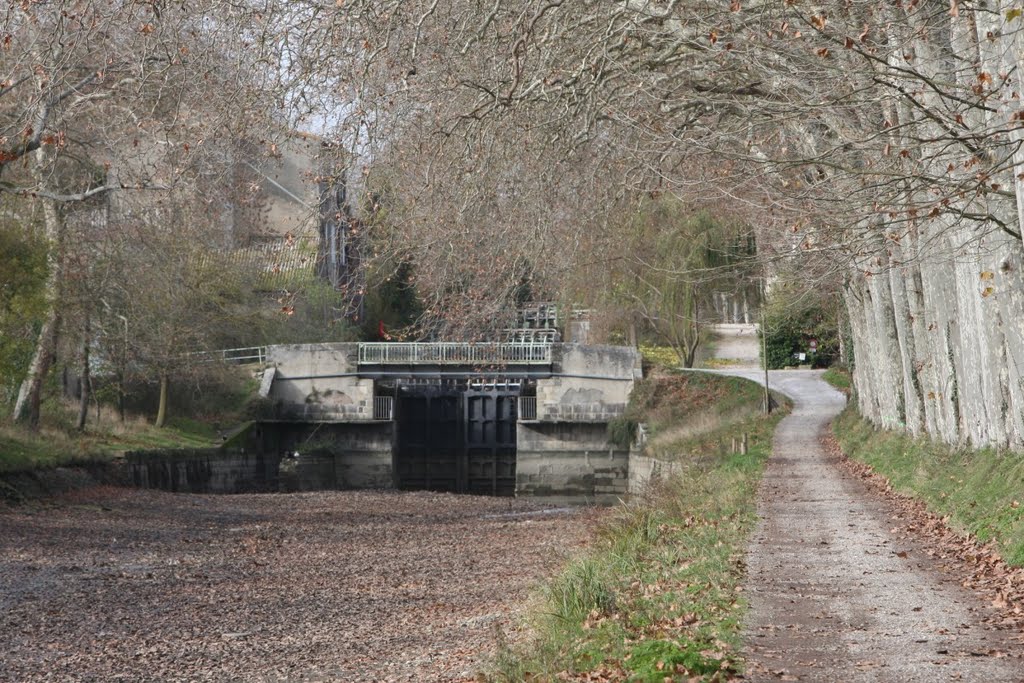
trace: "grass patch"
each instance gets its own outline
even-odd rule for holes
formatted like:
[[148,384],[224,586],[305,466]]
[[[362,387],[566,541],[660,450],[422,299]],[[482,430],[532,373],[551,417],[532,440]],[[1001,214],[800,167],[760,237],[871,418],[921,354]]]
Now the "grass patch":
[[678,368],[681,364],[681,360],[678,354],[675,350],[668,346],[640,345],[639,349],[644,363],[653,366],[664,369]]
[[873,467],[877,472],[888,478],[894,488],[922,499],[937,514],[948,517],[952,525],[959,530],[973,535],[983,542],[994,541],[1009,564],[1024,566],[1024,454],[1000,452],[994,449],[962,449],[924,439],[916,439],[900,432],[878,430],[859,416],[853,407],[849,407],[834,421],[833,428],[837,439],[846,454]]
[[744,361],[740,359],[730,358],[708,358],[701,363],[703,367],[712,369],[725,368],[743,364]]
[[[211,425],[185,418],[175,418],[163,429],[157,429],[142,417],[130,417],[122,424],[110,409],[100,423],[91,418],[84,433],[71,428],[70,414],[77,408],[69,404],[60,408],[51,406],[47,420],[36,434],[18,426],[7,424],[0,425],[0,474],[73,464],[82,462],[108,460],[128,450],[152,450],[182,448],[202,448],[220,445],[220,440]],[[68,415],[54,417],[59,409],[65,410]]]
[[852,386],[852,376],[849,370],[839,367],[830,367],[823,373],[822,378],[832,386],[841,391],[848,394]]
[[40,430],[36,434],[8,421],[0,421],[0,473],[10,473],[90,461],[105,461],[128,451],[210,448],[221,445],[220,430],[251,420],[251,413],[259,404],[256,394],[259,384],[252,376],[250,368],[237,366],[210,369],[203,377],[172,387],[171,414],[165,427],[158,430],[142,412],[155,413],[155,400],[151,407],[139,392],[134,403],[130,402],[125,421],[121,421],[114,407],[101,400],[98,415],[95,401],[91,405],[85,429],[81,432],[74,428],[79,408],[77,402],[63,398],[55,385],[50,387],[49,396],[43,401]]
[[742,559],[749,534],[756,520],[756,490],[771,447],[771,435],[784,410],[767,417],[759,414],[761,390],[755,383],[698,373],[686,373],[643,381],[631,409],[663,433],[671,433],[691,416],[720,410],[721,415],[746,415],[728,426],[750,434],[748,454],[680,450],[675,456],[681,471],[648,494],[620,505],[602,525],[589,552],[571,562],[536,598],[529,617],[530,639],[515,646],[503,646],[489,680],[495,682],[559,680],[589,674],[609,679],[657,683],[682,676],[709,681],[729,681],[739,669],[740,632],[745,603],[738,589],[744,577]]
[[646,424],[651,437],[694,421],[697,416],[706,414],[715,417],[719,424],[729,421],[738,415],[746,417],[760,409],[763,389],[757,384],[748,380],[701,372],[676,370],[647,378],[636,384],[627,409],[627,417]]

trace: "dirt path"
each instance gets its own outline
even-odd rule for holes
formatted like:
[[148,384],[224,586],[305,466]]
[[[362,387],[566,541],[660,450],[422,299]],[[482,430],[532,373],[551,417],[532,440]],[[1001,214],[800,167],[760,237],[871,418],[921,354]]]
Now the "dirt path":
[[715,336],[713,352],[713,357],[721,361],[726,361],[735,367],[752,368],[760,368],[760,349],[756,326],[752,324],[723,324],[714,326],[711,330]]
[[979,596],[960,587],[960,577],[930,558],[922,545],[892,535],[894,508],[837,466],[834,458],[826,454],[819,441],[823,429],[844,404],[844,398],[812,371],[772,372],[771,385],[794,399],[796,409],[778,426],[772,458],[761,487],[760,520],[749,549],[747,593],[751,609],[745,630],[749,680],[928,682],[951,680],[996,682],[1024,680],[1020,640],[985,624],[995,613]]
[[93,488],[42,506],[0,509],[0,681],[381,681],[471,681],[478,665],[494,649],[496,628],[510,626],[510,616],[525,603],[530,588],[585,539],[598,510],[545,509],[542,504],[505,499],[422,493],[335,492],[285,495],[206,496]]

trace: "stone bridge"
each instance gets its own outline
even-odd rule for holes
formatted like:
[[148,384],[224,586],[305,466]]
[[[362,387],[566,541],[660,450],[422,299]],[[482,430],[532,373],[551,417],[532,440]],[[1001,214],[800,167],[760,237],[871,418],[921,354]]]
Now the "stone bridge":
[[501,495],[563,495],[602,498],[626,493],[629,451],[608,443],[607,423],[623,414],[635,381],[641,376],[639,355],[633,348],[551,343],[334,343],[267,347],[262,395],[268,400],[268,417],[253,428],[249,445],[269,454],[277,452],[295,457],[304,487],[425,489]]

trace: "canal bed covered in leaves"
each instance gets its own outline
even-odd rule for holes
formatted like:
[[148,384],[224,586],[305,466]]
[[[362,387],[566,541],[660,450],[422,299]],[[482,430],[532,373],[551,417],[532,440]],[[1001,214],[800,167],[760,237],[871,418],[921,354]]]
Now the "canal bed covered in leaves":
[[325,492],[284,495],[206,496],[94,487],[42,502],[0,510],[0,680],[153,681],[187,680],[306,681],[471,681],[494,649],[498,630],[514,631],[517,615],[534,587],[584,542],[599,509],[552,507],[541,502],[428,493]]

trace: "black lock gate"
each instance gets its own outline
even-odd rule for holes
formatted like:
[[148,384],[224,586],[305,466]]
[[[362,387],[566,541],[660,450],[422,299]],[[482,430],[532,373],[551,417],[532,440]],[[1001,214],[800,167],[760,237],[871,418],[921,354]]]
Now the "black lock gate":
[[478,385],[454,384],[402,385],[397,386],[395,474],[397,488],[405,490],[430,490],[489,495],[515,495],[516,431],[518,386],[502,384]]

